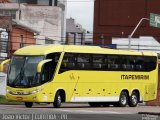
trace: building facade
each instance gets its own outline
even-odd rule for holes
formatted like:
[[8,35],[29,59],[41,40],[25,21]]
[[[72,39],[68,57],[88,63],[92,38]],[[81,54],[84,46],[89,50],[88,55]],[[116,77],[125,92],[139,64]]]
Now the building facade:
[[8,56],[12,56],[13,53],[20,48],[31,45],[35,45],[36,44],[36,40],[35,36],[39,34],[39,32],[34,29],[27,26],[19,22],[20,21],[13,20],[12,25],[12,31],[10,33],[9,51],[9,53],[10,55]]
[[[110,0],[97,0],[95,1],[94,14],[94,43],[97,44],[111,44],[112,42],[112,38],[127,38],[131,33],[142,17],[143,18],[148,18],[150,17],[150,13],[153,13],[160,14],[160,6],[159,8],[160,1],[158,0]],[[135,33],[133,37],[146,36],[152,36],[158,40],[160,43],[160,29],[152,27],[150,27],[149,22],[150,21],[144,20],[140,26]]]
[[10,0],[10,3],[1,3],[0,6],[0,15],[11,15],[13,19],[15,19],[19,21],[19,22],[35,29],[38,31],[40,31],[40,35],[37,36],[37,44],[43,44],[47,43],[48,39],[52,44],[60,44],[65,36],[65,28],[66,20],[65,22],[66,10],[66,0],[60,0],[62,1],[54,0],[30,0]]
[[87,31],[86,31],[84,43],[86,45],[93,45],[93,32]]
[[9,0],[0,0],[0,3],[9,3],[11,1]]
[[66,44],[75,45],[84,45],[85,35],[85,29],[82,28],[82,25],[79,24],[75,22],[75,19],[71,18],[70,18],[66,20]]

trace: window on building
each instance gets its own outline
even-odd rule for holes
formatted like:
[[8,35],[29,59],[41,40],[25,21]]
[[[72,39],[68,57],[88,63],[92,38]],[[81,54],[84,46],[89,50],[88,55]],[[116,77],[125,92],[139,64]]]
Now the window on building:
[[0,15],[11,16],[12,16],[12,19],[16,19],[16,10],[0,10]]
[[26,3],[28,4],[37,4],[38,0],[23,0],[28,2]]
[[52,40],[45,40],[45,44],[54,44],[54,41]]
[[58,0],[54,0],[54,6],[58,6]]
[[44,5],[48,6],[49,5],[49,1],[51,0],[38,0],[38,5]]
[[14,3],[18,3],[18,0],[10,0],[10,2]]
[[10,11],[7,10],[5,11],[4,12],[5,15],[10,15]]
[[[27,3],[27,0],[9,0],[13,3]],[[32,0],[30,0],[30,1],[31,1]]]
[[10,14],[12,17],[12,19],[16,19],[16,10],[12,10],[11,9]]
[[[19,0],[19,3],[27,3],[27,1],[30,1],[28,0]],[[30,0],[31,1],[33,0]]]
[[0,10],[0,15],[3,15],[3,10]]

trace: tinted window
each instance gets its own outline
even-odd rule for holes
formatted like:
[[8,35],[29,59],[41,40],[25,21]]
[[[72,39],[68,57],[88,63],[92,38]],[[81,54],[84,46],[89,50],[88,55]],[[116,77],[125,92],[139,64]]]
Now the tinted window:
[[92,63],[93,61],[92,69],[94,69],[103,70],[107,68],[106,59],[105,55],[92,55]]
[[121,70],[124,71],[133,71],[135,68],[135,57],[133,56],[121,56],[121,60],[120,58],[121,62]]
[[108,64],[108,70],[120,70],[121,61],[120,60],[120,56],[114,55],[109,55],[107,56],[108,60],[107,58]]
[[76,69],[76,54],[69,53],[65,53],[65,54],[62,61],[59,73],[60,73],[64,72],[68,70],[72,70]]
[[91,55],[89,54],[78,54],[77,59],[77,65],[78,69],[89,70],[91,69],[91,60],[90,62],[91,57],[90,59]]
[[152,56],[139,56],[121,55],[111,55],[99,54],[95,54],[71,53],[65,53],[61,66],[60,71],[60,73],[65,71],[72,70],[93,70],[110,71],[147,71],[151,71],[155,69],[156,69],[157,58]]
[[147,56],[149,57],[145,57],[144,62],[145,68],[144,66],[145,71],[151,71],[155,69],[156,69],[156,64],[157,66],[156,62],[157,64],[157,58],[155,57],[151,57]]

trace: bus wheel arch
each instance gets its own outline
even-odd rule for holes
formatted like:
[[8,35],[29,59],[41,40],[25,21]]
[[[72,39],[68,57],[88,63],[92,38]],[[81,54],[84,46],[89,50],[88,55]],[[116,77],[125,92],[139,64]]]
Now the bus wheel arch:
[[66,94],[64,90],[62,89],[61,89],[57,90],[57,91],[54,98],[54,103],[53,103],[55,108],[59,108],[61,105],[61,103],[66,101]]
[[130,107],[136,107],[140,100],[140,93],[138,89],[134,89],[136,90],[133,90],[131,96],[130,95],[128,103]]

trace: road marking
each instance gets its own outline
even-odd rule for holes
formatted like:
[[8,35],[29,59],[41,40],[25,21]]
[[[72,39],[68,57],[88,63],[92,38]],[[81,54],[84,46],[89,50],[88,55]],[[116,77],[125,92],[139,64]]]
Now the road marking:
[[136,113],[122,112],[108,111],[98,111],[84,110],[66,110],[62,109],[64,110],[60,109],[59,110],[59,111],[73,113],[80,113],[85,114],[83,113],[88,114],[90,113],[95,114],[134,114]]

